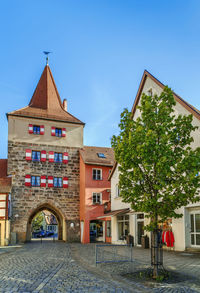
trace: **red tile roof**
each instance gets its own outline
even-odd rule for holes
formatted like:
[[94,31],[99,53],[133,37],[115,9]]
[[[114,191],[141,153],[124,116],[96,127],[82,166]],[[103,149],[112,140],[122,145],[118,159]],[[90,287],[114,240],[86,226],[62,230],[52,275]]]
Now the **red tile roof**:
[[28,106],[18,110],[9,113],[6,115],[19,116],[37,118],[52,120],[62,121],[67,122],[80,124],[84,125],[84,123],[66,111],[64,109],[58,92],[56,86],[52,73],[48,65],[46,65],[38,83],[34,93],[30,102]]
[[[80,150],[80,154],[85,164],[100,165],[109,166],[113,166],[114,162],[114,152],[112,148],[103,147],[85,146]],[[100,158],[98,155],[98,153],[103,153],[105,156],[105,158]]]

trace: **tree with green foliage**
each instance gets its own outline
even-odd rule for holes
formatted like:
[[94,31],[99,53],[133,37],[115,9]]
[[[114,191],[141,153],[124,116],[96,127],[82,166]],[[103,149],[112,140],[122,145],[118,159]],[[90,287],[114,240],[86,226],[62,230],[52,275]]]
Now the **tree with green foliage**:
[[[136,107],[140,112],[140,116],[134,120],[133,114],[126,109],[121,115],[120,130],[120,135],[112,137],[112,147],[114,148],[116,161],[119,163],[119,185],[121,194],[123,201],[131,204],[131,208],[137,212],[145,212],[145,217],[149,218],[149,224],[144,228],[152,233],[153,242],[156,246],[158,225],[169,218],[179,218],[183,215],[176,211],[181,207],[200,200],[199,192],[200,182],[200,176],[198,176],[200,169],[200,148],[193,149],[191,145],[193,141],[191,134],[197,127],[193,126],[192,121],[192,115],[175,115],[174,108],[176,104],[173,94],[170,88],[166,87],[160,95],[149,96],[145,94],[142,95],[140,105]],[[155,279],[158,275],[158,266],[154,264],[153,273]],[[158,256],[158,249],[153,256],[155,260]]]
[[32,231],[35,231],[40,230],[43,223],[44,218],[44,214],[41,212],[39,212],[34,218],[32,222]]

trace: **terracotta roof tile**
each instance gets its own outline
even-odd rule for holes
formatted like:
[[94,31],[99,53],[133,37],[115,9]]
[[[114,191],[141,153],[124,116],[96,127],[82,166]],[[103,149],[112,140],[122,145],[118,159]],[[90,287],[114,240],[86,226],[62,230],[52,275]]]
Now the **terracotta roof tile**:
[[[85,146],[80,150],[80,154],[85,164],[100,165],[109,166],[113,166],[114,162],[114,152],[112,148],[103,147]],[[105,158],[102,158],[98,156],[98,153],[103,153],[105,156]]]
[[27,117],[38,118],[68,122],[80,124],[84,124],[84,123],[66,111],[64,109],[58,92],[56,86],[53,76],[50,69],[48,65],[46,65],[34,93],[30,102],[28,106],[18,110],[9,113],[6,115],[20,116]]

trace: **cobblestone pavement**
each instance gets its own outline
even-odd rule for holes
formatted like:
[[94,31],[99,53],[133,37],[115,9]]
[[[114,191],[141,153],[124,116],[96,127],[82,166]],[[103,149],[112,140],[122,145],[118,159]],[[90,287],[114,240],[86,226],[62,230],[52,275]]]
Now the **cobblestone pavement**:
[[130,263],[112,264],[99,264],[95,267],[95,245],[68,244],[61,242],[55,242],[45,241],[41,244],[40,242],[34,242],[25,245],[21,248],[7,249],[7,253],[1,254],[1,247],[0,250],[0,292],[20,292],[26,293],[31,292],[35,293],[74,292],[114,292],[119,293],[123,292],[146,293],[191,293],[200,292],[200,254],[191,253],[186,253],[164,252],[165,267],[173,272],[179,272],[181,276],[177,282],[157,284],[144,281],[132,278],[132,273],[140,269],[145,268],[150,261],[150,251],[137,248],[133,248],[133,254],[134,262]]
[[[43,244],[34,242],[24,245],[23,247],[9,253],[0,254],[0,292],[22,292],[26,293],[31,292],[35,293],[66,292],[115,292],[119,293],[124,292],[131,292],[117,281],[112,281],[107,278],[102,278],[100,275],[90,272],[79,264],[72,258],[70,245],[62,242],[48,242],[46,241],[42,243]],[[135,292],[140,292],[136,290]]]
[[[144,282],[141,277],[141,281],[137,279],[131,278],[131,274],[137,271],[142,270],[149,267],[151,261],[150,254],[150,249],[145,249],[133,247],[133,263],[103,264],[97,264],[97,270],[106,272],[110,274],[112,278],[117,279],[121,278],[121,279],[130,289],[131,283],[133,288],[139,288],[142,290],[150,292],[160,293],[164,292],[169,293],[180,293],[185,292],[189,293],[200,292],[200,253],[192,253],[168,251],[164,251],[164,267],[171,272],[171,274],[176,276],[175,281],[173,282],[156,283],[150,282]],[[75,256],[77,255],[82,263],[82,265],[87,264],[87,267],[95,267],[95,244],[89,244],[85,245],[77,244],[73,244],[72,249]]]

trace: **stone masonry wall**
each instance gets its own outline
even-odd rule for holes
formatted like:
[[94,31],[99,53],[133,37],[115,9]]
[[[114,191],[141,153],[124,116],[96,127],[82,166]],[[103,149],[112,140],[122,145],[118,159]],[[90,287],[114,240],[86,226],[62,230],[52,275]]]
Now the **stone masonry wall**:
[[[16,232],[18,237],[19,241],[25,241],[26,237],[27,223],[31,214],[36,208],[42,204],[47,203],[56,208],[62,214],[64,219],[66,222],[66,226],[69,227],[71,220],[75,225],[75,229],[67,228],[67,241],[80,241],[79,212],[79,183],[80,179],[79,162],[79,148],[67,147],[52,146],[22,143],[9,141],[8,144],[8,174],[12,175],[12,208],[13,218],[11,226],[11,231]],[[28,174],[38,176],[44,175],[49,176],[64,177],[68,177],[69,184],[69,188],[60,188],[48,187],[48,179],[45,187],[25,187],[25,175]],[[40,162],[26,161],[26,149],[41,151],[44,150],[47,152],[47,162]],[[48,151],[61,152],[59,153],[68,152],[69,156],[69,160],[68,164],[58,163],[48,161]],[[16,213],[19,217],[15,218]]]

